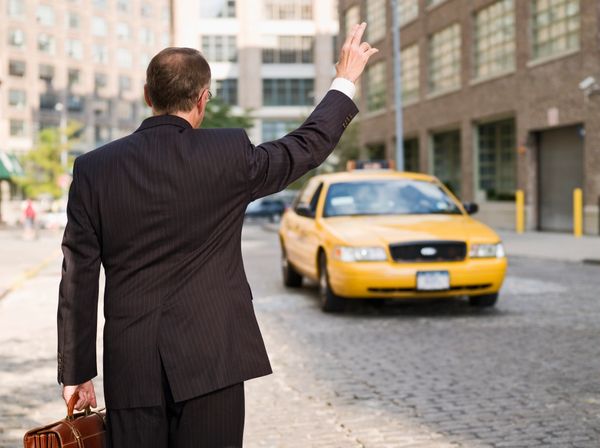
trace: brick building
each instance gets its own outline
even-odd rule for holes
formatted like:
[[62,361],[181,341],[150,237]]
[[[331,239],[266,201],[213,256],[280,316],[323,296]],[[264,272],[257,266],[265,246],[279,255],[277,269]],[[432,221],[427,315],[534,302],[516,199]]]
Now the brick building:
[[[596,80],[600,83],[600,3],[594,0],[399,0],[402,46],[405,164],[407,170],[430,172],[438,176],[464,200],[480,203],[480,219],[501,228],[514,228],[516,188],[524,190],[526,199],[526,224],[528,228],[564,232],[573,230],[573,188],[582,188],[584,193],[584,231],[589,234],[599,234],[600,162],[600,97]],[[361,85],[360,137],[367,157],[393,157],[395,144],[391,1],[387,0],[340,0],[340,34],[360,20],[368,21],[368,41],[382,50],[370,62]]]

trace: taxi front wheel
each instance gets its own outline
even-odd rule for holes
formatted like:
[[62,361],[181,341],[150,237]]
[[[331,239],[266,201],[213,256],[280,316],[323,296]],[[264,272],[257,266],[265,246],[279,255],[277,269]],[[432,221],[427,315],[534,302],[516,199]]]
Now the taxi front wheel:
[[288,260],[285,248],[282,243],[281,250],[281,264],[283,280],[285,287],[300,287],[302,284],[302,275],[297,272]]
[[346,303],[344,299],[334,294],[329,284],[326,255],[323,251],[319,257],[319,293],[322,310],[326,312],[340,312],[344,310]]
[[474,307],[484,308],[488,307],[492,307],[496,304],[498,297],[498,293],[493,294],[469,297],[469,304]]

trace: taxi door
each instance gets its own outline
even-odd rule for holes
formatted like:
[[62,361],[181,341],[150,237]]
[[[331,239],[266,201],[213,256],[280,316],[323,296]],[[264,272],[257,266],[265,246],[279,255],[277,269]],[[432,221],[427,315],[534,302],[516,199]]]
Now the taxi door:
[[297,249],[297,253],[298,261],[296,265],[304,274],[314,279],[317,279],[317,253],[320,243],[320,233],[317,224],[316,215],[320,196],[323,189],[323,182],[315,182],[315,185],[311,185],[310,194],[304,195],[305,202],[299,202],[296,209],[298,241],[299,245]]

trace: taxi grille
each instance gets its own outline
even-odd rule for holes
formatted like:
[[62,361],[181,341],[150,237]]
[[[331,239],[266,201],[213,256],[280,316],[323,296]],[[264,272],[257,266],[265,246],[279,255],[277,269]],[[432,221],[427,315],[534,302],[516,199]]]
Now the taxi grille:
[[427,241],[423,242],[418,242],[390,244],[390,252],[393,259],[398,262],[432,262],[455,261],[461,261],[465,259],[466,255],[466,243],[459,241]]

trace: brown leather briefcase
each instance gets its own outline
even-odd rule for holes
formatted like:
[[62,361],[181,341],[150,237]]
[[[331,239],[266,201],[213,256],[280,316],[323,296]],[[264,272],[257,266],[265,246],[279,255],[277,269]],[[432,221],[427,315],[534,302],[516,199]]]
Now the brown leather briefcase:
[[75,393],[68,403],[66,418],[57,422],[30,430],[24,435],[24,448],[106,448],[105,422],[105,414],[99,411],[95,412],[88,407],[85,412],[74,414],[74,408],[79,395]]

